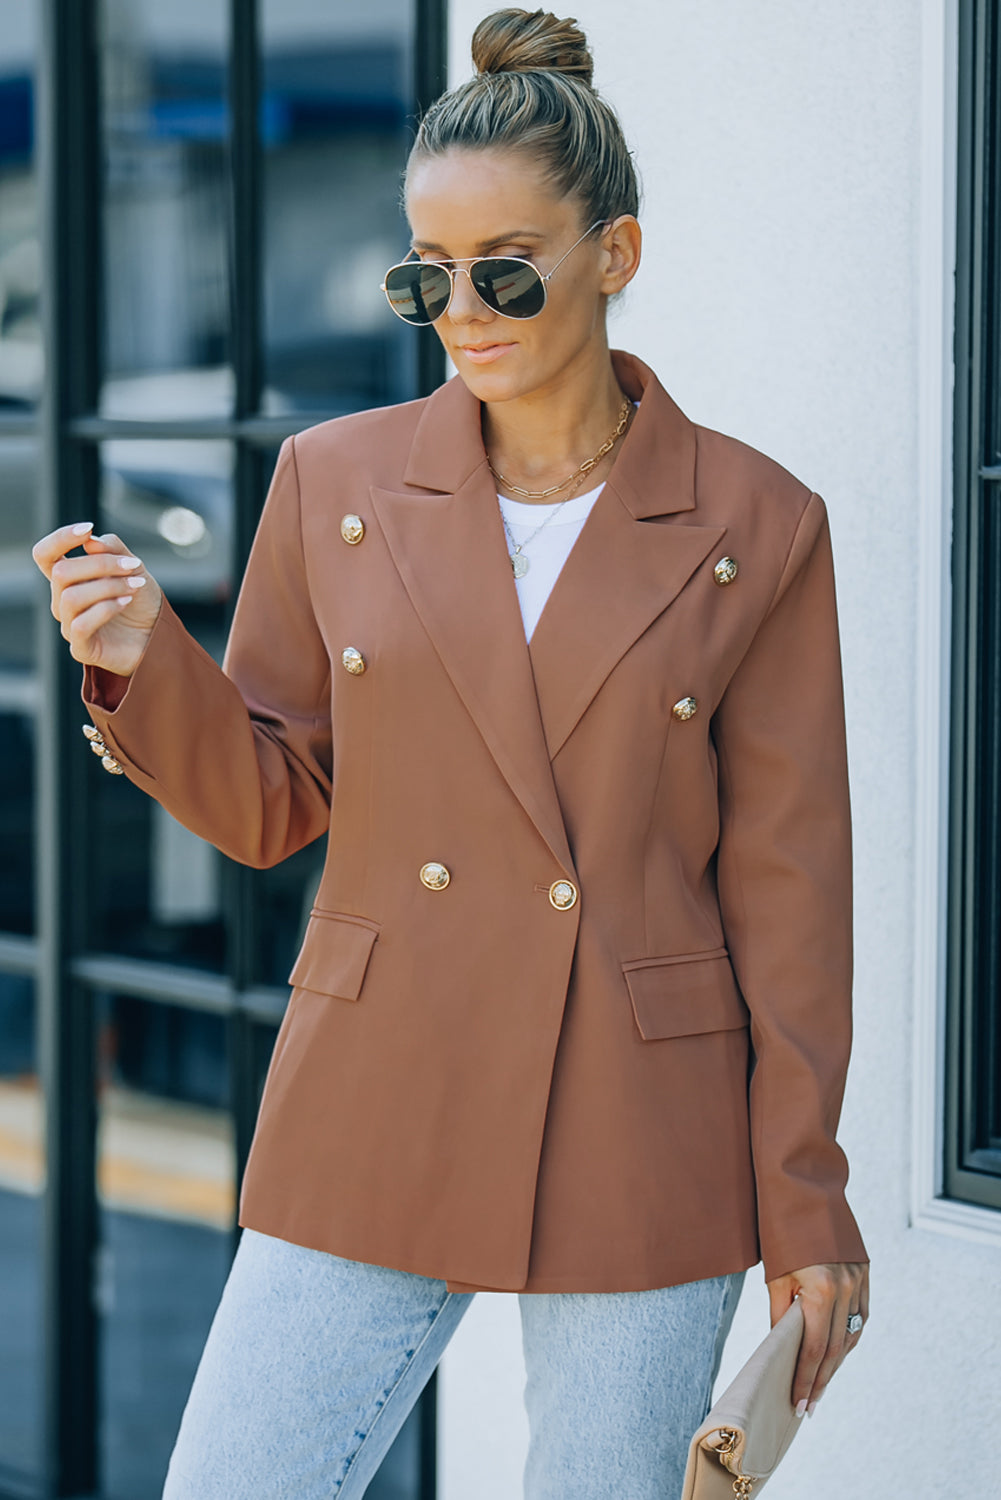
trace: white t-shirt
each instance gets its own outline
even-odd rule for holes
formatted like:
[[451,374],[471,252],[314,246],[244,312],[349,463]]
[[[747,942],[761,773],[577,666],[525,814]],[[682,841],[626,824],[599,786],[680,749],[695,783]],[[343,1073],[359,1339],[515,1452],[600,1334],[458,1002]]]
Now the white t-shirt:
[[[514,542],[524,544],[524,555],[530,563],[529,571],[515,582],[527,640],[531,637],[547,599],[595,501],[603,488],[603,484],[587,492],[573,496],[563,504],[530,504],[498,495],[501,511]],[[526,540],[555,510],[560,512],[526,544]]]

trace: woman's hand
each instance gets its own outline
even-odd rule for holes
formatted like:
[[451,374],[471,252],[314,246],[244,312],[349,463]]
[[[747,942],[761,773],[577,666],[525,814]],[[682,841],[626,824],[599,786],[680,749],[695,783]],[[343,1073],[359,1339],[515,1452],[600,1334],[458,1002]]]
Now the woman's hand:
[[[64,525],[40,539],[32,548],[32,557],[51,585],[51,612],[61,625],[61,634],[69,643],[71,655],[82,664],[96,666],[129,678],[139,661],[160,610],[163,591],[116,535],[108,533],[96,538],[89,533],[89,522]],[[68,557],[67,552],[82,545],[86,556]]]
[[845,1357],[856,1345],[862,1333],[848,1334],[847,1323],[850,1315],[858,1311],[867,1322],[869,1302],[869,1262],[816,1264],[788,1273],[768,1282],[773,1327],[798,1294],[804,1317],[804,1333],[793,1381],[792,1400],[800,1417],[807,1411],[811,1415],[830,1379]]

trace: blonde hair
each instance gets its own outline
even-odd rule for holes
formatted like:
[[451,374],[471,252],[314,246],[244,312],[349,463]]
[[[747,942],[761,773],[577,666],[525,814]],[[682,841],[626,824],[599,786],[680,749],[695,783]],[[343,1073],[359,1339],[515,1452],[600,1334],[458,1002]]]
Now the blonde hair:
[[491,148],[516,150],[537,159],[560,195],[575,195],[582,203],[586,222],[639,213],[639,187],[636,170],[616,113],[592,86],[593,60],[584,34],[573,18],[560,19],[550,12],[508,8],[489,14],[475,27],[471,51],[477,75],[439,97],[424,114],[407,164],[407,173],[416,159],[440,156],[451,149],[481,150]]

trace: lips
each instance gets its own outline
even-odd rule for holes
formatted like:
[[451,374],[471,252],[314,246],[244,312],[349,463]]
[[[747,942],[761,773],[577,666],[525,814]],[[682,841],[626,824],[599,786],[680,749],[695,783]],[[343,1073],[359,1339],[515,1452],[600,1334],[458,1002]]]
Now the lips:
[[478,364],[483,364],[491,362],[501,357],[516,346],[511,343],[490,343],[492,344],[470,345],[460,346],[463,354],[472,362]]

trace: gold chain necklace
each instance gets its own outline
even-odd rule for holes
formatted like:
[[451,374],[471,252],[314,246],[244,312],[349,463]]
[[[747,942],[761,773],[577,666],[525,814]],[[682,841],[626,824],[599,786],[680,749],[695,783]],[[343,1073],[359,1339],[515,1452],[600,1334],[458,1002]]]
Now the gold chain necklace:
[[515,578],[522,579],[530,569],[530,560],[523,550],[555,517],[575,494],[583,482],[585,475],[580,473],[572,482],[571,490],[564,499],[552,507],[544,520],[520,543],[516,543],[501,507],[501,518],[511,549],[509,556]]
[[498,481],[516,494],[531,499],[544,499],[565,489],[576,480],[581,481],[612,448],[624,431],[628,422],[632,403],[626,398],[621,409],[618,423],[614,431],[599,449],[594,456],[584,461],[566,481],[538,492],[534,492],[514,485],[495,469],[488,456],[487,462],[491,472]]

